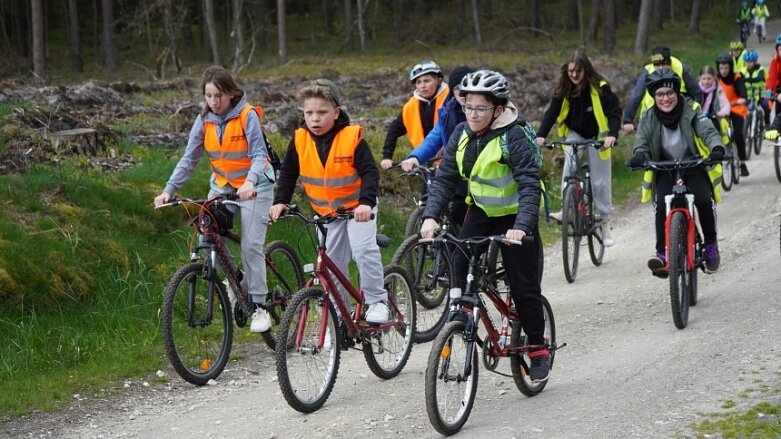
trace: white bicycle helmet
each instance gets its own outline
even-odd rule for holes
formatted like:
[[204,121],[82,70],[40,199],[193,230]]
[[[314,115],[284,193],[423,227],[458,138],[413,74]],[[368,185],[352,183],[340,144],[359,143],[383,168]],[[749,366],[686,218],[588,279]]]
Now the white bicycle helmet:
[[462,92],[486,93],[498,99],[507,99],[510,94],[510,85],[506,78],[501,74],[497,72],[488,70],[481,70],[468,74],[461,80],[460,88]]
[[419,63],[414,66],[410,71],[409,76],[409,80],[414,83],[417,78],[423,75],[432,73],[437,75],[443,77],[442,71],[438,65],[434,62],[430,60],[426,60]]

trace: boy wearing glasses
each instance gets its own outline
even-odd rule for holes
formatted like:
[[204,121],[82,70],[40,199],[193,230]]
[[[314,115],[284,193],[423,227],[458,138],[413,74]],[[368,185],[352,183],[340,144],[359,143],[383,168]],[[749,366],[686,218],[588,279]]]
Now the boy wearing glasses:
[[[579,51],[573,54],[561,67],[559,81],[554,92],[554,96],[544,116],[538,132],[537,142],[539,146],[543,146],[547,136],[554,123],[558,123],[558,134],[568,141],[581,141],[589,139],[596,139],[604,143],[601,151],[588,146],[581,147],[577,154],[587,154],[591,175],[593,194],[597,208],[602,220],[602,236],[604,245],[608,247],[614,245],[615,241],[608,222],[612,209],[612,173],[611,150],[616,143],[621,124],[622,112],[618,98],[612,91],[602,75],[598,74],[586,55]],[[565,159],[561,188],[563,193],[567,179],[577,170],[577,159],[570,149],[565,149]],[[550,214],[553,219],[561,223],[561,212]]]

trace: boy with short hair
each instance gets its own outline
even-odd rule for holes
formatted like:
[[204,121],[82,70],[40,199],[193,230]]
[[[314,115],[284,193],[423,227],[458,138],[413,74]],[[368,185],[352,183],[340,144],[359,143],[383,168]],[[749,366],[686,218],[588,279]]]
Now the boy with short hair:
[[[379,173],[368,144],[362,136],[363,128],[358,125],[351,125],[348,116],[341,106],[341,96],[336,85],[328,79],[318,79],[302,88],[297,96],[303,105],[306,128],[298,128],[290,143],[279,174],[277,190],[269,214],[272,221],[277,220],[286,210],[292,198],[296,182],[299,178],[314,211],[319,215],[326,215],[342,209],[352,212],[354,219],[335,221],[327,225],[326,247],[329,256],[343,273],[349,274],[348,264],[351,253],[358,267],[361,287],[364,293],[367,309],[364,319],[370,323],[384,323],[388,321],[387,293],[383,287],[383,269],[380,252],[376,239],[376,220]],[[347,292],[340,289],[341,297],[348,303]]]

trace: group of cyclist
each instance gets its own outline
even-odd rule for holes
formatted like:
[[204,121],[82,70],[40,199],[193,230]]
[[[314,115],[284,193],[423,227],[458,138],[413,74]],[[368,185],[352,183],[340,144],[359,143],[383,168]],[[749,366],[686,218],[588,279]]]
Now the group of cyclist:
[[[432,237],[444,212],[460,227],[460,238],[501,234],[518,242],[526,236],[534,237],[533,244],[501,247],[511,293],[530,343],[543,345],[544,324],[538,262],[539,240],[538,219],[544,191],[538,172],[543,159],[540,149],[553,126],[558,124],[558,135],[570,141],[597,139],[603,147],[579,152],[587,154],[605,247],[615,244],[609,221],[612,212],[611,149],[616,145],[620,129],[636,134],[630,166],[642,168],[647,161],[709,156],[714,164],[722,161],[727,140],[714,119],[729,116],[741,160],[746,158],[743,130],[747,99],[756,99],[767,111],[781,78],[781,34],[767,75],[755,51],[744,51],[741,42],[732,42],[735,57],[727,52],[716,57],[716,68],[702,67],[698,82],[666,46],[652,49],[650,63],[643,67],[624,111],[605,78],[596,71],[587,56],[579,50],[563,62],[552,99],[536,132],[511,101],[511,85],[501,73],[462,66],[452,69],[447,81],[440,67],[432,60],[416,64],[407,76],[415,91],[388,128],[379,168],[391,169],[397,140],[405,134],[413,148],[400,165],[406,171],[439,156],[441,160],[424,209],[421,237]],[[271,325],[263,305],[267,292],[262,248],[269,222],[280,218],[291,201],[298,181],[317,215],[349,210],[354,217],[328,224],[327,253],[345,273],[351,256],[356,261],[368,308],[364,318],[370,325],[388,321],[387,292],[382,289],[383,269],[376,240],[379,185],[379,170],[360,125],[353,124],[343,106],[341,93],[334,82],[323,78],[305,84],[296,95],[303,108],[304,123],[289,142],[279,174],[271,167],[266,139],[261,128],[262,108],[249,105],[246,95],[226,69],[217,66],[206,68],[201,85],[206,104],[190,130],[187,147],[163,190],[154,200],[154,205],[166,204],[188,179],[205,152],[211,164],[210,195],[229,193],[238,195],[242,228],[242,263],[248,290],[256,307],[250,331],[265,332]],[[715,201],[719,199],[717,167],[687,170],[687,183],[694,196],[704,234],[704,260],[707,272],[717,271],[720,261],[717,236]],[[643,199],[655,202],[656,250],[648,265],[654,275],[665,278],[664,197],[671,192],[673,181],[669,174],[647,171],[643,179]],[[548,379],[551,353],[542,348],[531,353],[530,377],[537,382]],[[467,262],[459,252],[454,253],[455,290],[465,287]],[[579,158],[566,153],[562,189],[571,163]],[[776,118],[767,138],[781,130],[781,118]],[[744,161],[740,174],[749,175]],[[746,64],[738,71],[737,59]]]

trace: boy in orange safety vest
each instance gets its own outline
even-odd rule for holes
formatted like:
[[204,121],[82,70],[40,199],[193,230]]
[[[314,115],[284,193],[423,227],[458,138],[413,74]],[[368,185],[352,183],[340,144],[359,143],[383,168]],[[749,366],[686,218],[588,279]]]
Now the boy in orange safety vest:
[[[288,147],[279,175],[275,197],[269,213],[272,220],[278,219],[286,210],[292,198],[296,183],[299,178],[314,211],[319,215],[327,215],[341,209],[353,213],[354,219],[337,220],[327,225],[326,247],[328,255],[343,273],[348,274],[348,265],[351,252],[359,270],[360,286],[364,293],[367,309],[364,319],[371,324],[388,322],[387,292],[383,289],[383,269],[380,252],[376,239],[377,229],[376,220],[379,172],[368,144],[362,136],[363,127],[351,124],[348,116],[341,106],[341,96],[336,85],[328,79],[319,79],[302,88],[297,95],[303,104],[306,128],[298,128]],[[341,290],[342,297],[348,304],[346,291]]]

